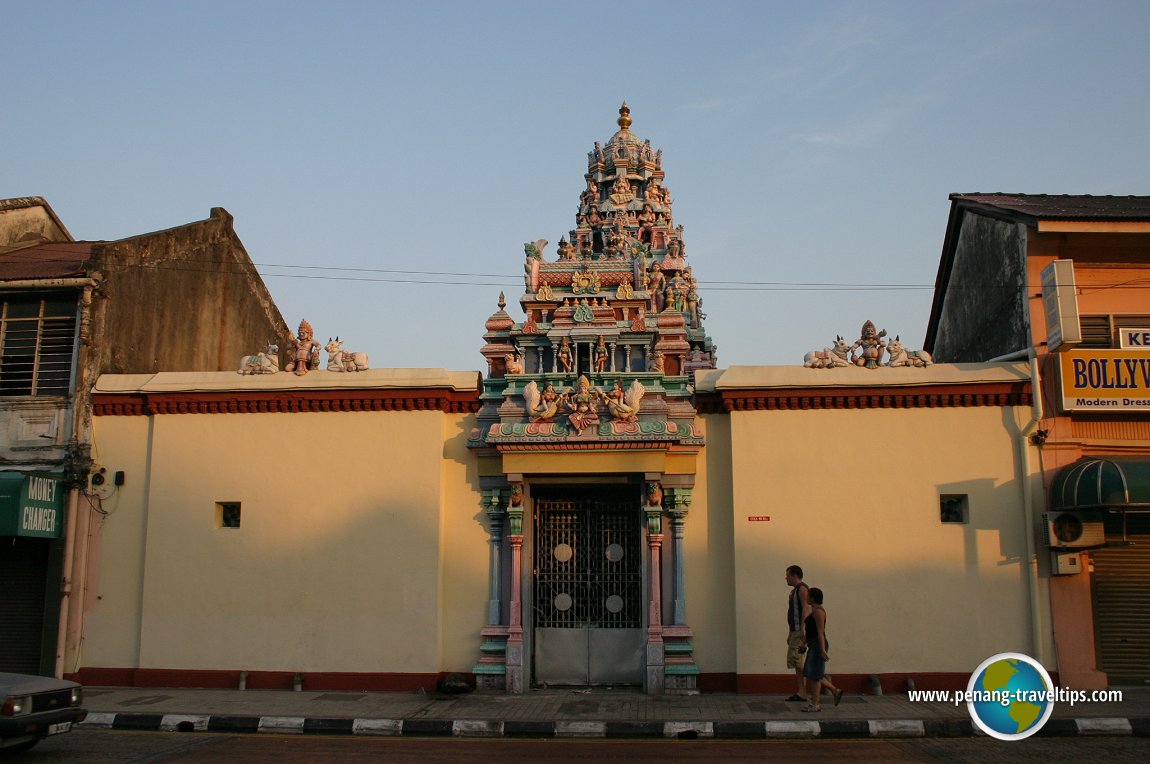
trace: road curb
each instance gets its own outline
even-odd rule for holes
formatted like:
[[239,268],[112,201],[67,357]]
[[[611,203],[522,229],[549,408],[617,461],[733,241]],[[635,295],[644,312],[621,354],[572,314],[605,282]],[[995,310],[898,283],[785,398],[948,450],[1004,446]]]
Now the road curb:
[[[240,733],[271,733],[309,735],[397,736],[422,737],[651,738],[705,739],[835,739],[982,736],[969,720],[931,719],[727,721],[637,721],[617,720],[503,721],[472,719],[403,719],[125,713],[94,712],[75,726],[80,729]],[[1087,717],[1051,719],[1037,734],[1046,737],[1150,737],[1150,717]]]

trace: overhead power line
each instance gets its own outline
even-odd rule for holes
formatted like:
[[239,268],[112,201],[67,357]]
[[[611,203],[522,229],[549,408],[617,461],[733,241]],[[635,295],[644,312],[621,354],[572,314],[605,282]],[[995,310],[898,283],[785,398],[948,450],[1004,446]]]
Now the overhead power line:
[[[281,263],[252,263],[263,278],[282,278],[369,283],[426,284],[495,287],[513,287],[522,282],[522,275],[331,266],[300,265]],[[935,284],[820,282],[759,281],[711,281],[700,279],[697,285],[710,291],[922,291],[935,289]],[[241,274],[249,272],[248,266],[232,260],[190,259],[157,263],[140,263],[136,267],[216,274]],[[1150,279],[1142,278],[1111,284],[1092,284],[1079,290],[1084,293],[1113,288],[1150,289]],[[1042,285],[997,285],[989,284],[968,286],[951,284],[950,290],[989,290],[996,289],[1040,291]],[[76,257],[34,258],[36,263],[76,263]],[[304,271],[308,273],[281,273],[263,269]],[[416,276],[426,276],[432,278],[410,278]],[[324,274],[358,274],[354,275],[328,275]],[[377,277],[368,274],[385,274]],[[6,256],[0,255],[0,263]]]

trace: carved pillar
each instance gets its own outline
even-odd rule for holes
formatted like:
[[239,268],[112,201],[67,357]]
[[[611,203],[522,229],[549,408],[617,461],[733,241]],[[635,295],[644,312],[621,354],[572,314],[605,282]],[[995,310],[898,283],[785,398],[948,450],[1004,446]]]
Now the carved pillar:
[[692,489],[683,487],[665,489],[664,503],[671,518],[673,568],[673,623],[663,628],[665,671],[665,691],[670,694],[694,694],[698,692],[697,685],[698,668],[693,659],[692,631],[686,621],[685,592],[685,522],[692,497]]
[[[508,509],[509,529],[509,539],[511,547],[511,576],[510,609],[507,646],[507,658],[506,691],[511,694],[522,694],[526,687],[525,661],[522,618],[522,561],[523,537],[522,533],[523,507],[521,501],[519,505],[512,504]],[[518,490],[518,495],[522,498],[522,484],[513,484],[512,495]]]
[[632,346],[629,342],[624,344],[625,370],[629,374],[632,370],[631,362],[632,358]]
[[672,552],[674,560],[673,591],[673,623],[677,625],[686,624],[684,553],[685,521],[691,500],[691,489],[687,488],[668,489],[669,496],[664,499],[671,519],[672,539]]
[[483,491],[483,499],[490,536],[488,625],[480,631],[484,641],[480,648],[482,656],[473,667],[477,685],[480,689],[505,689],[505,684],[508,629],[502,624],[501,605],[502,601],[501,588],[501,554],[503,530],[503,523],[506,513],[503,505],[506,493],[505,489],[488,489]]
[[608,371],[612,372],[616,372],[616,359],[615,352],[616,354],[617,343],[611,342],[609,345],[609,352],[610,366]]
[[644,511],[647,524],[647,534],[649,567],[648,571],[649,593],[645,675],[645,689],[648,694],[663,694],[665,685],[664,670],[665,657],[663,637],[661,594],[661,551],[663,539],[662,528],[662,489],[658,483],[649,483]]

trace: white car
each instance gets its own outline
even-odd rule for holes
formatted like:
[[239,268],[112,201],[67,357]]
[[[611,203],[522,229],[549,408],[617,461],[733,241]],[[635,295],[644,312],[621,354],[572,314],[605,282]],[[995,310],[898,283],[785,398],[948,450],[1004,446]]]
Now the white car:
[[82,687],[74,682],[47,677],[0,672],[0,750],[21,751],[30,749],[45,737],[70,731],[73,724],[86,719],[87,711],[82,708]]

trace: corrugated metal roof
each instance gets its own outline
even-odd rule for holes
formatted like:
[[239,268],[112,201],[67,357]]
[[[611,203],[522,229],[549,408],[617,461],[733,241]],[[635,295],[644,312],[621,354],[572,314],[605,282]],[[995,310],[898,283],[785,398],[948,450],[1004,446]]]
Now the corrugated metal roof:
[[92,252],[93,242],[58,242],[38,245],[0,254],[0,282],[30,279],[44,279],[73,277],[85,275]]
[[1150,196],[1041,195],[997,193],[957,193],[950,196],[950,200],[986,206],[1030,216],[1039,219],[1138,221],[1150,221]]

